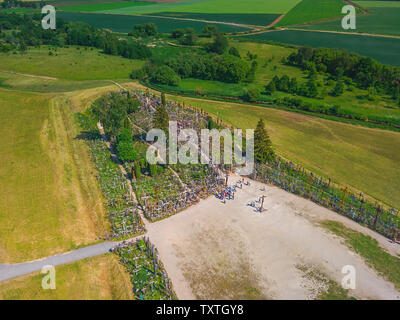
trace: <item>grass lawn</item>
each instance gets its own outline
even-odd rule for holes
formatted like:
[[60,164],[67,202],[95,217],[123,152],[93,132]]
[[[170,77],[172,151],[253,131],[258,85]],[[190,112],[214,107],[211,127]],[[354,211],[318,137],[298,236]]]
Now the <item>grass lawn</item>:
[[275,109],[239,104],[173,96],[173,100],[184,101],[188,104],[201,108],[215,115],[219,114],[222,119],[241,128],[255,128],[258,120],[262,118],[270,135],[275,149],[284,157],[302,165],[320,175],[331,178],[337,183],[355,188],[390,205],[400,208],[400,169],[398,165],[400,156],[397,151],[400,147],[400,133],[383,130],[366,128]]
[[323,221],[321,225],[338,236],[342,237],[349,248],[361,256],[367,263],[370,266],[374,269],[386,279],[394,284],[398,291],[400,288],[400,275],[399,271],[400,265],[400,258],[391,255],[381,248],[376,240],[362,233],[346,227],[342,223],[334,221]]
[[279,1],[267,0],[248,0],[244,1],[220,0],[184,0],[182,1],[164,3],[160,3],[143,7],[130,7],[104,11],[108,13],[121,14],[149,13],[170,11],[175,12],[206,13],[228,13],[226,14],[235,13],[254,13],[277,14],[282,14],[287,12],[301,0],[283,0]]
[[[0,53],[0,70],[12,71],[31,74],[42,75],[69,80],[89,80],[112,79],[118,79],[129,78],[129,75],[133,69],[142,67],[145,61],[137,60],[132,60],[116,56],[112,56],[101,53],[98,49],[72,46],[68,48],[57,48],[50,51],[48,46],[43,46],[40,48],[29,48],[26,54]],[[48,54],[52,51],[52,55]]]
[[71,264],[56,266],[56,290],[44,290],[41,285],[44,274],[37,272],[12,279],[6,281],[0,282],[0,300],[122,300],[133,299],[132,288],[130,282],[130,277],[116,255],[112,254],[106,254],[100,256],[89,258]]
[[281,26],[294,25],[307,22],[315,21],[323,19],[341,16],[341,10],[345,4],[343,0],[302,0],[291,10],[287,13],[283,19],[278,22],[277,26]]
[[400,39],[396,39],[370,36],[365,36],[348,34],[338,34],[323,32],[300,31],[292,30],[285,30],[283,31],[270,32],[244,36],[244,38],[278,42],[304,46],[332,48],[345,49],[351,52],[357,53],[363,56],[368,56],[382,63],[396,66],[400,66],[400,60],[398,59],[400,50]]
[[363,33],[379,34],[400,36],[400,6],[396,7],[390,8],[387,7],[375,8],[369,8],[370,13],[366,15],[358,16],[356,22],[356,30],[344,30],[341,25],[341,20],[336,20],[301,26],[302,29],[321,30],[356,32]]
[[[80,132],[73,114],[81,107],[86,107],[89,100],[108,90],[113,87],[94,89],[57,97],[46,95],[0,89],[0,149],[3,164],[0,169],[0,262],[5,263],[26,261],[70,250],[79,246],[95,242],[97,237],[108,231],[109,227],[105,217],[102,194],[99,189],[95,173],[85,141],[75,139]],[[66,102],[67,97],[72,101],[72,105]]]

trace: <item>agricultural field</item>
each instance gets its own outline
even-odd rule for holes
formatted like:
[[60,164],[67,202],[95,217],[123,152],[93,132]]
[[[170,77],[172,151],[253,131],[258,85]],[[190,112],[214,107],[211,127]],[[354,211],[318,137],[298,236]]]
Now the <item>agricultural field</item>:
[[400,158],[396,151],[400,144],[400,133],[383,130],[366,128],[317,118],[285,111],[242,104],[204,100],[200,99],[171,96],[173,100],[182,101],[211,113],[240,128],[254,128],[259,118],[264,119],[273,144],[278,153],[285,158],[290,159],[321,175],[332,178],[341,185],[349,185],[370,195],[390,205],[398,207],[400,196],[399,192],[400,170],[396,170]]
[[400,49],[400,39],[386,38],[382,37],[366,36],[338,33],[290,30],[284,30],[282,31],[278,31],[262,33],[244,36],[244,38],[258,40],[279,42],[303,46],[318,47],[335,48],[348,50],[348,51],[357,53],[363,56],[368,56],[382,63],[400,67],[400,61],[398,58],[398,53]]
[[82,260],[71,264],[61,265],[56,267],[56,290],[43,290],[41,286],[43,275],[38,272],[18,277],[8,281],[0,282],[0,300],[47,300],[51,299],[58,300],[129,300],[133,299],[132,289],[130,285],[130,278],[128,273],[120,262],[117,256],[113,254],[107,254]]
[[343,0],[304,0],[300,2],[284,16],[284,18],[278,22],[277,26],[297,25],[302,23],[315,21],[330,18],[337,17],[341,16],[341,12],[342,8],[345,4]]
[[72,110],[65,97],[53,98],[52,96],[0,89],[1,113],[1,128],[2,132],[0,141],[1,153],[5,165],[1,166],[0,203],[0,258],[2,262],[16,262],[30,260],[73,249],[86,244],[95,242],[98,237],[108,231],[108,225],[105,220],[101,194],[97,184],[87,148],[83,141],[75,139],[79,132]]
[[222,13],[218,14],[212,13],[193,13],[171,12],[161,12],[159,13],[152,13],[151,16],[168,17],[187,19],[203,20],[208,21],[215,21],[227,23],[235,23],[245,25],[263,26],[267,26],[274,22],[281,15],[277,14],[239,14],[241,13],[233,14],[228,14]]
[[128,78],[131,71],[136,68],[139,68],[145,63],[140,60],[132,60],[120,57],[102,54],[99,49],[73,46],[66,48],[54,48],[46,46],[38,48],[32,48],[23,54],[19,53],[15,54],[11,53],[0,53],[0,70],[11,71],[57,78],[68,80],[90,80],[119,79]]
[[[72,12],[92,12],[110,10],[118,9],[122,9],[128,7],[135,7],[146,6],[154,4],[155,3],[150,2],[140,1],[123,1],[119,2],[109,2],[103,3],[85,4],[81,4],[63,7],[60,7],[62,10]],[[56,8],[57,10],[57,5]]]
[[354,1],[354,2],[362,7],[367,8],[377,8],[381,7],[386,8],[396,8],[400,7],[400,2],[398,1]]
[[371,7],[368,14],[358,16],[356,22],[356,30],[344,30],[341,26],[341,20],[335,20],[313,24],[300,26],[301,29],[318,30],[324,30],[344,32],[369,33],[370,34],[387,35],[400,36],[400,6],[396,7]]
[[[160,17],[153,17],[134,15],[125,15],[121,14],[117,15],[90,13],[68,12],[58,12],[56,17],[69,21],[77,21],[84,22],[95,27],[108,29],[117,32],[131,32],[135,24],[153,23],[157,25],[159,33],[168,33],[179,28],[194,28],[197,33],[201,32],[204,27],[210,23],[195,21],[186,21],[171,19]],[[250,29],[239,26],[224,24],[215,24],[221,32],[237,32],[249,30]]]
[[258,14],[258,13],[281,14],[288,12],[291,8],[297,4],[299,0],[266,1],[262,0],[248,0],[244,2],[243,1],[217,0],[210,1],[202,0],[185,0],[166,3],[159,3],[142,7],[139,6],[103,11],[107,13],[120,14],[154,13],[157,12],[178,12],[201,13],[228,13],[226,14],[235,13],[247,13],[245,14],[253,13]]

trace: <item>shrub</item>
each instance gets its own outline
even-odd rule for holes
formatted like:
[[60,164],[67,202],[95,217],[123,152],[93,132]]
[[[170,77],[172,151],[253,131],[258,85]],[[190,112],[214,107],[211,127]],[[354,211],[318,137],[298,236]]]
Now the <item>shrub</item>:
[[152,76],[151,81],[156,83],[169,85],[174,86],[178,86],[180,81],[180,77],[176,74],[174,70],[169,67],[165,65],[163,65],[156,70]]

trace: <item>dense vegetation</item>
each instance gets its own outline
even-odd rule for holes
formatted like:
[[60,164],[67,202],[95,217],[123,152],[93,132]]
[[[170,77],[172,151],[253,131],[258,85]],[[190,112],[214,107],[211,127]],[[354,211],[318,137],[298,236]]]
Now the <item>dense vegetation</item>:
[[40,21],[41,15],[32,15],[0,14],[0,52],[7,52],[13,50],[27,51],[27,46],[36,46],[44,44],[59,46],[71,45],[92,46],[103,50],[106,54],[117,55],[132,59],[143,59],[151,57],[151,51],[144,45],[134,41],[121,40],[115,35],[109,32],[92,27],[83,23],[67,22],[60,19],[57,20],[57,28],[54,30],[46,30],[42,29]]

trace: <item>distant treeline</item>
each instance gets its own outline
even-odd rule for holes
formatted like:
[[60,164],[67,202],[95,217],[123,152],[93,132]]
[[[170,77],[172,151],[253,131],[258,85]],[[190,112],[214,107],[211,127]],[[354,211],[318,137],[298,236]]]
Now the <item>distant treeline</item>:
[[40,8],[46,5],[47,4],[43,1],[27,1],[9,0],[5,0],[0,4],[1,8],[7,9],[10,8]]
[[2,14],[0,12],[0,52],[5,52],[15,50],[25,51],[27,46],[50,45],[60,46],[71,45],[89,46],[101,49],[107,54],[116,55],[132,59],[145,59],[151,57],[151,52],[148,47],[133,40],[120,40],[116,35],[101,29],[96,28],[80,22],[66,22],[61,19],[57,19],[57,28],[54,30],[44,30],[41,26],[41,14],[32,15]]
[[348,77],[354,81],[361,89],[375,88],[379,92],[395,95],[394,91],[399,89],[400,83],[400,68],[392,66],[384,65],[369,57],[365,57],[344,50],[324,48],[319,48],[313,49],[309,47],[302,47],[297,52],[290,55],[287,60],[288,64],[299,66],[307,70],[311,70],[315,68],[318,71],[329,73],[339,79],[344,76]]

